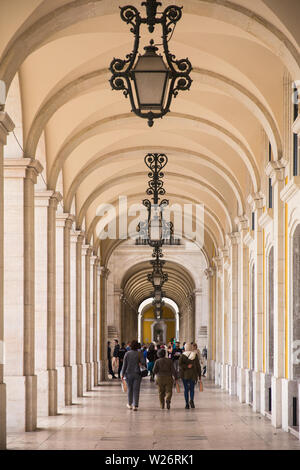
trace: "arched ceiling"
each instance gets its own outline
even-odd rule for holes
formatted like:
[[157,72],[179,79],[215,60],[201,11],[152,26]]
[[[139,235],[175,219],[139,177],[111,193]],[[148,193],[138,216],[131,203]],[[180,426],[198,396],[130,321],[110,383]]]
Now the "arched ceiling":
[[[147,274],[151,272],[151,267],[149,262],[141,262],[143,263],[138,263],[127,270],[122,282],[121,287],[124,291],[124,295],[137,309],[141,302],[150,297],[151,292],[153,289],[151,284],[147,279]],[[194,283],[191,276],[187,270],[180,265],[172,261],[167,261],[166,270],[168,273],[168,281],[164,284],[163,289],[165,296],[173,300],[180,307],[188,296],[191,295],[195,287]]]
[[[282,157],[284,132],[283,119],[283,76],[288,72],[293,80],[299,79],[299,28],[295,28],[295,18],[300,16],[300,2],[289,0],[282,9],[282,0],[185,0],[182,20],[178,24],[169,48],[179,58],[188,56],[193,65],[191,92],[183,92],[173,101],[170,114],[149,129],[145,121],[130,113],[129,101],[121,93],[110,90],[108,66],[113,57],[123,57],[132,50],[133,38],[127,25],[121,21],[118,6],[131,3],[144,13],[140,0],[125,1],[97,0],[2,0],[0,20],[0,77],[9,86],[19,80],[20,88],[10,87],[7,109],[13,120],[22,108],[22,134],[25,156],[35,157],[42,152],[48,189],[63,191],[64,212],[75,212],[77,229],[84,229],[105,260],[117,244],[97,241],[97,208],[104,203],[114,204],[118,214],[118,196],[125,195],[131,203],[140,202],[144,197],[147,181],[147,170],[143,162],[144,154],[153,151],[165,152],[170,159],[165,173],[165,187],[171,203],[203,203],[205,210],[205,243],[208,252],[224,245],[225,235],[235,229],[235,217],[247,213],[247,196],[261,189],[266,159],[264,141],[270,140],[274,160]],[[163,7],[184,2],[163,0]]]

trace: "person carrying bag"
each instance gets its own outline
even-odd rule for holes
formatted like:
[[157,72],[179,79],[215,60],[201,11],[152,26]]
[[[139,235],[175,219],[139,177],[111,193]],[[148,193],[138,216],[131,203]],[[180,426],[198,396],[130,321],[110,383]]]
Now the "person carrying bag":
[[124,357],[123,365],[121,373],[122,382],[125,377],[126,381],[128,394],[128,399],[127,408],[134,411],[138,411],[140,388],[142,378],[141,367],[145,365],[145,362],[142,354],[138,351],[139,347],[139,343],[134,339],[130,344],[131,350],[126,353]]
[[199,378],[201,382],[201,368],[199,360],[197,354],[197,352],[193,351],[192,344],[190,343],[186,343],[184,349],[185,349],[184,353],[180,356],[179,360],[179,364],[180,376],[182,379],[184,387],[184,393],[186,404],[185,409],[195,408],[194,399],[194,392],[195,384]]

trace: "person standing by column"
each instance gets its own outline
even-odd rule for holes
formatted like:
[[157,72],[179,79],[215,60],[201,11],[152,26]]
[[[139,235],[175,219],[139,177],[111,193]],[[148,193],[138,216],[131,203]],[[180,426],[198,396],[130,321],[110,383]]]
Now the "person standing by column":
[[107,358],[108,362],[109,374],[113,376],[112,377],[114,380],[116,377],[112,368],[112,364],[111,353],[110,341],[108,341],[107,344]]
[[120,346],[117,339],[115,339],[114,342],[114,348],[112,362],[112,367],[113,373],[117,372],[118,371],[119,363],[119,352]]
[[134,339],[130,344],[131,350],[125,354],[124,359],[121,375],[122,381],[125,377],[126,381],[128,390],[128,399],[127,408],[136,411],[138,410],[139,402],[140,387],[142,378],[140,369],[140,365],[145,365],[143,355],[139,350],[139,343]]
[[154,381],[153,370],[154,364],[157,358],[157,351],[155,350],[155,346],[152,342],[149,346],[147,354],[147,359],[148,361],[147,368],[150,373],[150,381],[152,382]]
[[184,393],[186,404],[185,409],[195,408],[194,401],[194,390],[195,384],[199,378],[201,382],[201,368],[197,353],[196,351],[193,351],[193,347],[191,343],[186,343],[184,352],[179,359],[180,375],[182,379],[184,387]]

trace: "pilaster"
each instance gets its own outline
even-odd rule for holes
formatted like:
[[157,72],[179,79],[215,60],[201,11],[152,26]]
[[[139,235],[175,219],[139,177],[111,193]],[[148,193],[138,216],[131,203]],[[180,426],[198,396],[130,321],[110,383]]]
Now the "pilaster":
[[0,450],[4,450],[6,447],[6,385],[4,382],[4,310],[3,297],[4,288],[3,290],[4,282],[4,256],[3,251],[4,229],[4,192],[3,169],[3,163],[4,147],[6,144],[8,134],[15,128],[14,124],[6,112],[0,112]]
[[[6,350],[8,399],[8,430],[18,430],[35,431],[37,422],[37,378],[35,374],[35,246],[34,187],[38,175],[42,170],[41,164],[36,160],[28,158],[14,159],[5,159],[4,168],[4,182],[5,212],[4,216],[5,238],[5,275],[4,279],[5,287],[5,311],[10,320],[7,324]],[[16,400],[17,395],[21,399]]]
[[102,265],[100,268],[100,323],[99,327],[100,337],[100,381],[103,381],[107,379],[107,317],[107,283],[110,272],[108,268]]

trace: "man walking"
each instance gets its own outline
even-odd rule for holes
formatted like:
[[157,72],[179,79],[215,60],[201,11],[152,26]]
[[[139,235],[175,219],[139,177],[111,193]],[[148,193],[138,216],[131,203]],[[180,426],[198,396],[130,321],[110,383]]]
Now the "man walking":
[[114,379],[116,379],[116,377],[112,368],[112,364],[111,353],[110,341],[108,341],[107,344],[107,356],[108,364],[109,374],[113,376],[111,377]]

